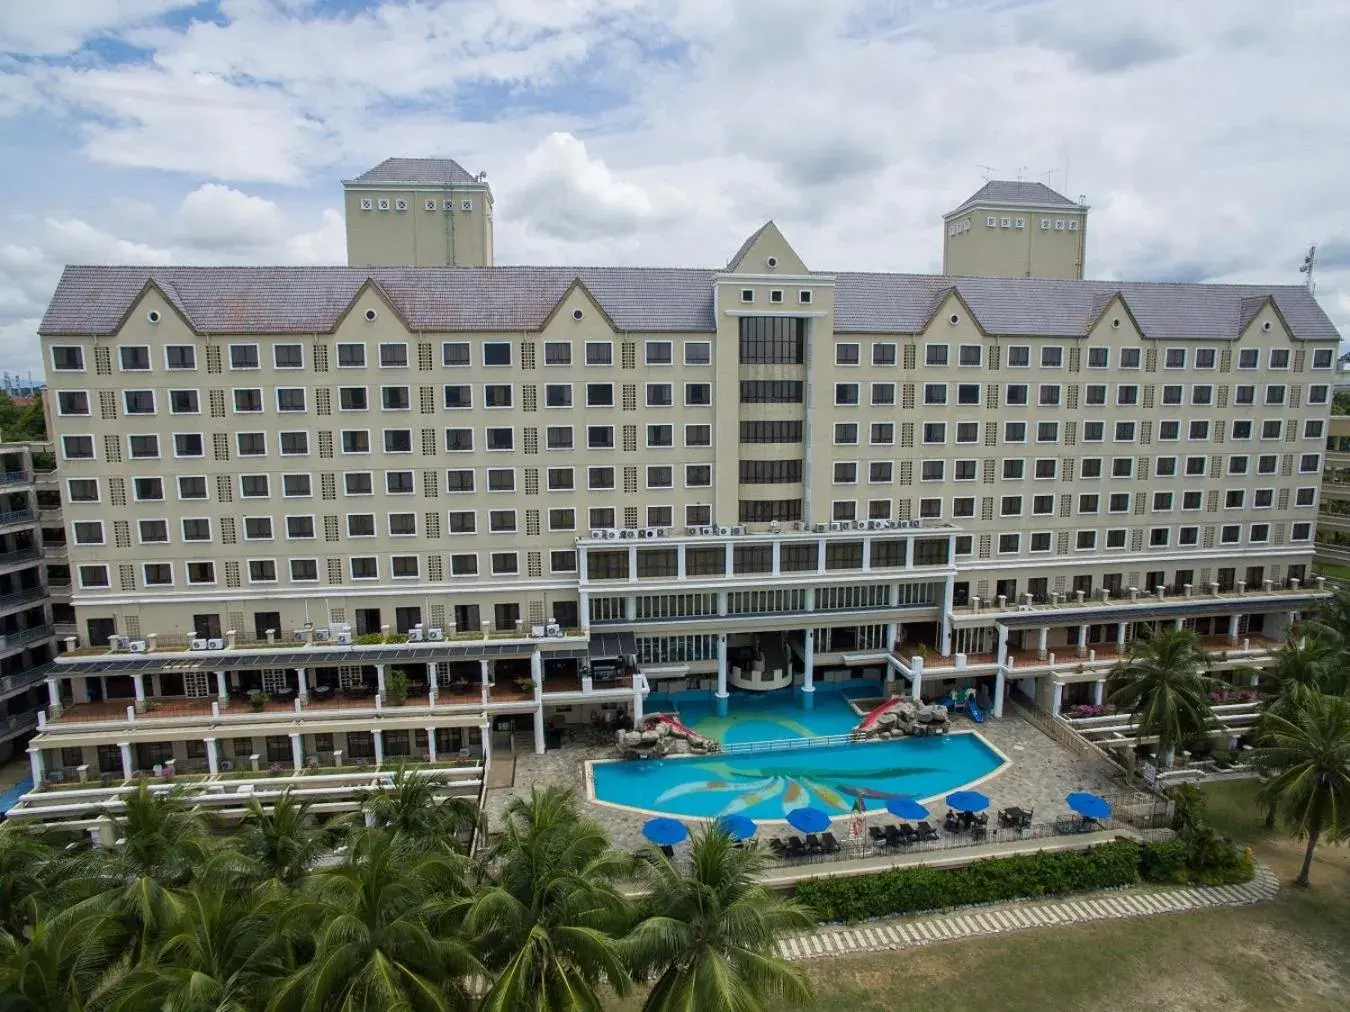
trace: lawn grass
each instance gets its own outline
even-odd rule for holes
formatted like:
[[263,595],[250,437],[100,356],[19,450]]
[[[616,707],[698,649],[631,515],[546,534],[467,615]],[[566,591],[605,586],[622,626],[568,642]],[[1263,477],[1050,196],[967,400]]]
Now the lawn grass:
[[1350,566],[1332,563],[1316,562],[1314,566],[1314,573],[1325,576],[1329,579],[1334,579],[1346,581],[1350,581]]

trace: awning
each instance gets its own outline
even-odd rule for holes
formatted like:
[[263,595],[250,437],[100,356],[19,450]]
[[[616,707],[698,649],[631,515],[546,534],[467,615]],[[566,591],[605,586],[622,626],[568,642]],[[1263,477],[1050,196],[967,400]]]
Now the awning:
[[621,631],[596,633],[593,630],[588,647],[588,656],[591,661],[615,660],[636,654],[636,636],[631,632]]

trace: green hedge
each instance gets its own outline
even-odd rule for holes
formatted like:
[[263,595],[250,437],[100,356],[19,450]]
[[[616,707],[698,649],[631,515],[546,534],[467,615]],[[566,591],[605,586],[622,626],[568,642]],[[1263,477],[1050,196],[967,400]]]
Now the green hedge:
[[1148,882],[1185,884],[1190,881],[1190,870],[1188,864],[1188,852],[1186,844],[1178,840],[1145,844],[1141,853],[1140,873],[1143,880]]
[[1141,849],[1140,872],[1142,880],[1155,883],[1215,885],[1239,884],[1250,880],[1255,872],[1250,852],[1225,839],[1216,839],[1211,836],[1200,841],[1182,840],[1147,844]]
[[1125,886],[1139,881],[1140,846],[1130,841],[1115,841],[1084,851],[1048,852],[997,859],[985,859],[959,868],[942,870],[926,867],[895,869],[871,876],[816,878],[796,885],[796,898],[811,907],[822,922],[854,921],[902,913]]

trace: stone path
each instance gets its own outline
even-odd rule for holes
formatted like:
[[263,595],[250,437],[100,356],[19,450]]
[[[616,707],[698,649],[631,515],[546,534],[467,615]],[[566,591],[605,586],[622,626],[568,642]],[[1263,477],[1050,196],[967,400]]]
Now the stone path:
[[1046,926],[1254,904],[1271,900],[1279,890],[1278,880],[1266,866],[1257,864],[1254,879],[1241,885],[1210,887],[1174,887],[1148,891],[1135,889],[1082,894],[1067,898],[958,909],[950,912],[871,921],[850,927],[824,927],[809,933],[779,940],[779,955],[790,960],[823,958],[843,954],[915,947],[943,941],[970,938]]

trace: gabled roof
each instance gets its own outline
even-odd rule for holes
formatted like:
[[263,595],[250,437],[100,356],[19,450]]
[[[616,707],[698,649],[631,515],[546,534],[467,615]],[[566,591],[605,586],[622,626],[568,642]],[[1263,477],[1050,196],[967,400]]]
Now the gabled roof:
[[[330,333],[362,287],[373,282],[413,331],[537,332],[572,286],[579,281],[620,331],[714,332],[713,294],[719,270],[609,267],[371,268],[317,267],[75,267],[66,268],[38,331],[44,335],[90,336],[116,334],[129,308],[153,282],[200,335]],[[835,274],[835,331],[839,333],[920,334],[939,301],[954,291],[986,333],[999,336],[1084,337],[1110,300],[1119,294],[1145,338],[1177,340],[1237,340],[1254,307],[1272,299],[1296,340],[1337,340],[1338,332],[1312,295],[1302,286],[1129,283],[1059,279],[985,278],[848,272]]]
[[729,260],[727,264],[727,270],[734,270],[764,232],[774,226],[774,222],[770,220],[749,235]]
[[1064,210],[1083,211],[1087,210],[1086,206],[1072,201],[1041,183],[1032,181],[1004,180],[990,180],[963,203],[943,217],[950,217],[976,207],[996,207],[1059,208]]
[[396,158],[389,158],[354,179],[346,182],[369,184],[380,183],[452,183],[477,182],[477,178],[452,159],[428,158]]

